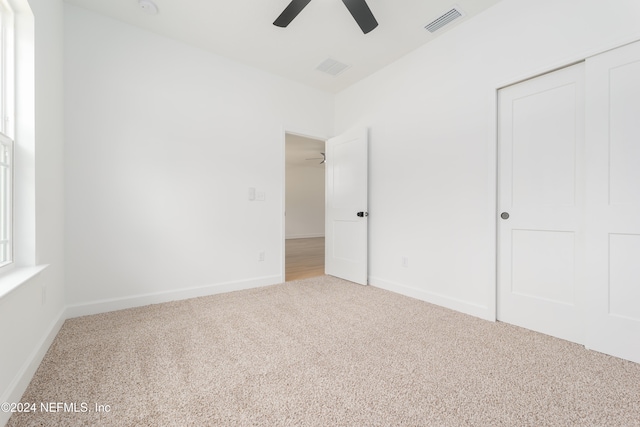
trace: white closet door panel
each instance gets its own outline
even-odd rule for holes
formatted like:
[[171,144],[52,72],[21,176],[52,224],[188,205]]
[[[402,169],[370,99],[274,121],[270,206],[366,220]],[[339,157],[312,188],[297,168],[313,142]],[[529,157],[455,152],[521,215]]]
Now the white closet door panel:
[[510,214],[508,218],[498,218],[498,319],[503,321],[576,342],[583,342],[584,325],[582,311],[580,271],[582,259],[580,251],[582,242],[582,212],[584,201],[584,178],[583,174],[584,152],[584,64],[579,64],[499,90],[499,211]]
[[586,239],[588,306],[588,331],[585,344],[590,348],[640,363],[640,75],[640,43],[637,42],[602,54],[587,60],[587,141],[587,182]]

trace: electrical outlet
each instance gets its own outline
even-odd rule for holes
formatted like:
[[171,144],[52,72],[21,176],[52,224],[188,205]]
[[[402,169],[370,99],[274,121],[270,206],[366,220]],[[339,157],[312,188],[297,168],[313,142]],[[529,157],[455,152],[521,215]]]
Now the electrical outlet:
[[255,199],[257,201],[265,201],[266,197],[265,192],[262,190],[256,190],[256,194]]
[[402,265],[404,268],[408,268],[409,266],[409,262],[408,257],[404,257],[403,255],[402,260]]
[[261,262],[265,261],[265,253],[264,251],[260,251],[258,255],[258,261]]

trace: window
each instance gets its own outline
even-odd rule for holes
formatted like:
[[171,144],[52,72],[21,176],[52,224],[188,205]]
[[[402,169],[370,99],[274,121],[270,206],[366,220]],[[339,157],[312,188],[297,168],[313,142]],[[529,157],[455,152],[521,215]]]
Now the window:
[[13,78],[13,12],[5,1],[0,0],[0,268],[13,262],[13,131],[11,118],[13,113],[13,95],[14,91]]

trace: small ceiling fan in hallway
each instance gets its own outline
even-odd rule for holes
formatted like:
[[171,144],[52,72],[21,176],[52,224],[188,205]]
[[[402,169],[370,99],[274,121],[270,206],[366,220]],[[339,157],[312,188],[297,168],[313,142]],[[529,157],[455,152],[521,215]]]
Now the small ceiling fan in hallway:
[[326,163],[326,156],[324,152],[321,152],[322,158],[307,158],[304,160],[320,160],[322,161],[318,164],[322,164]]
[[[342,0],[345,5],[365,35],[378,26],[378,23],[372,13],[365,0]],[[287,27],[292,21],[307,5],[312,0],[292,0],[289,4],[273,23],[275,25],[281,27]]]

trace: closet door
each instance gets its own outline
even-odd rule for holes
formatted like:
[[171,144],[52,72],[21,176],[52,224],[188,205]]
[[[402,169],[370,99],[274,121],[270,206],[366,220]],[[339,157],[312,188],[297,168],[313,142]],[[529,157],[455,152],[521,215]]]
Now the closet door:
[[499,90],[499,116],[498,263],[498,289],[497,316],[499,320],[579,343],[584,343],[583,284],[581,280],[584,195],[584,64],[578,64]]
[[640,363],[640,41],[588,59],[586,69],[586,111],[587,207],[586,211],[587,309],[587,333],[585,344],[588,348]]

